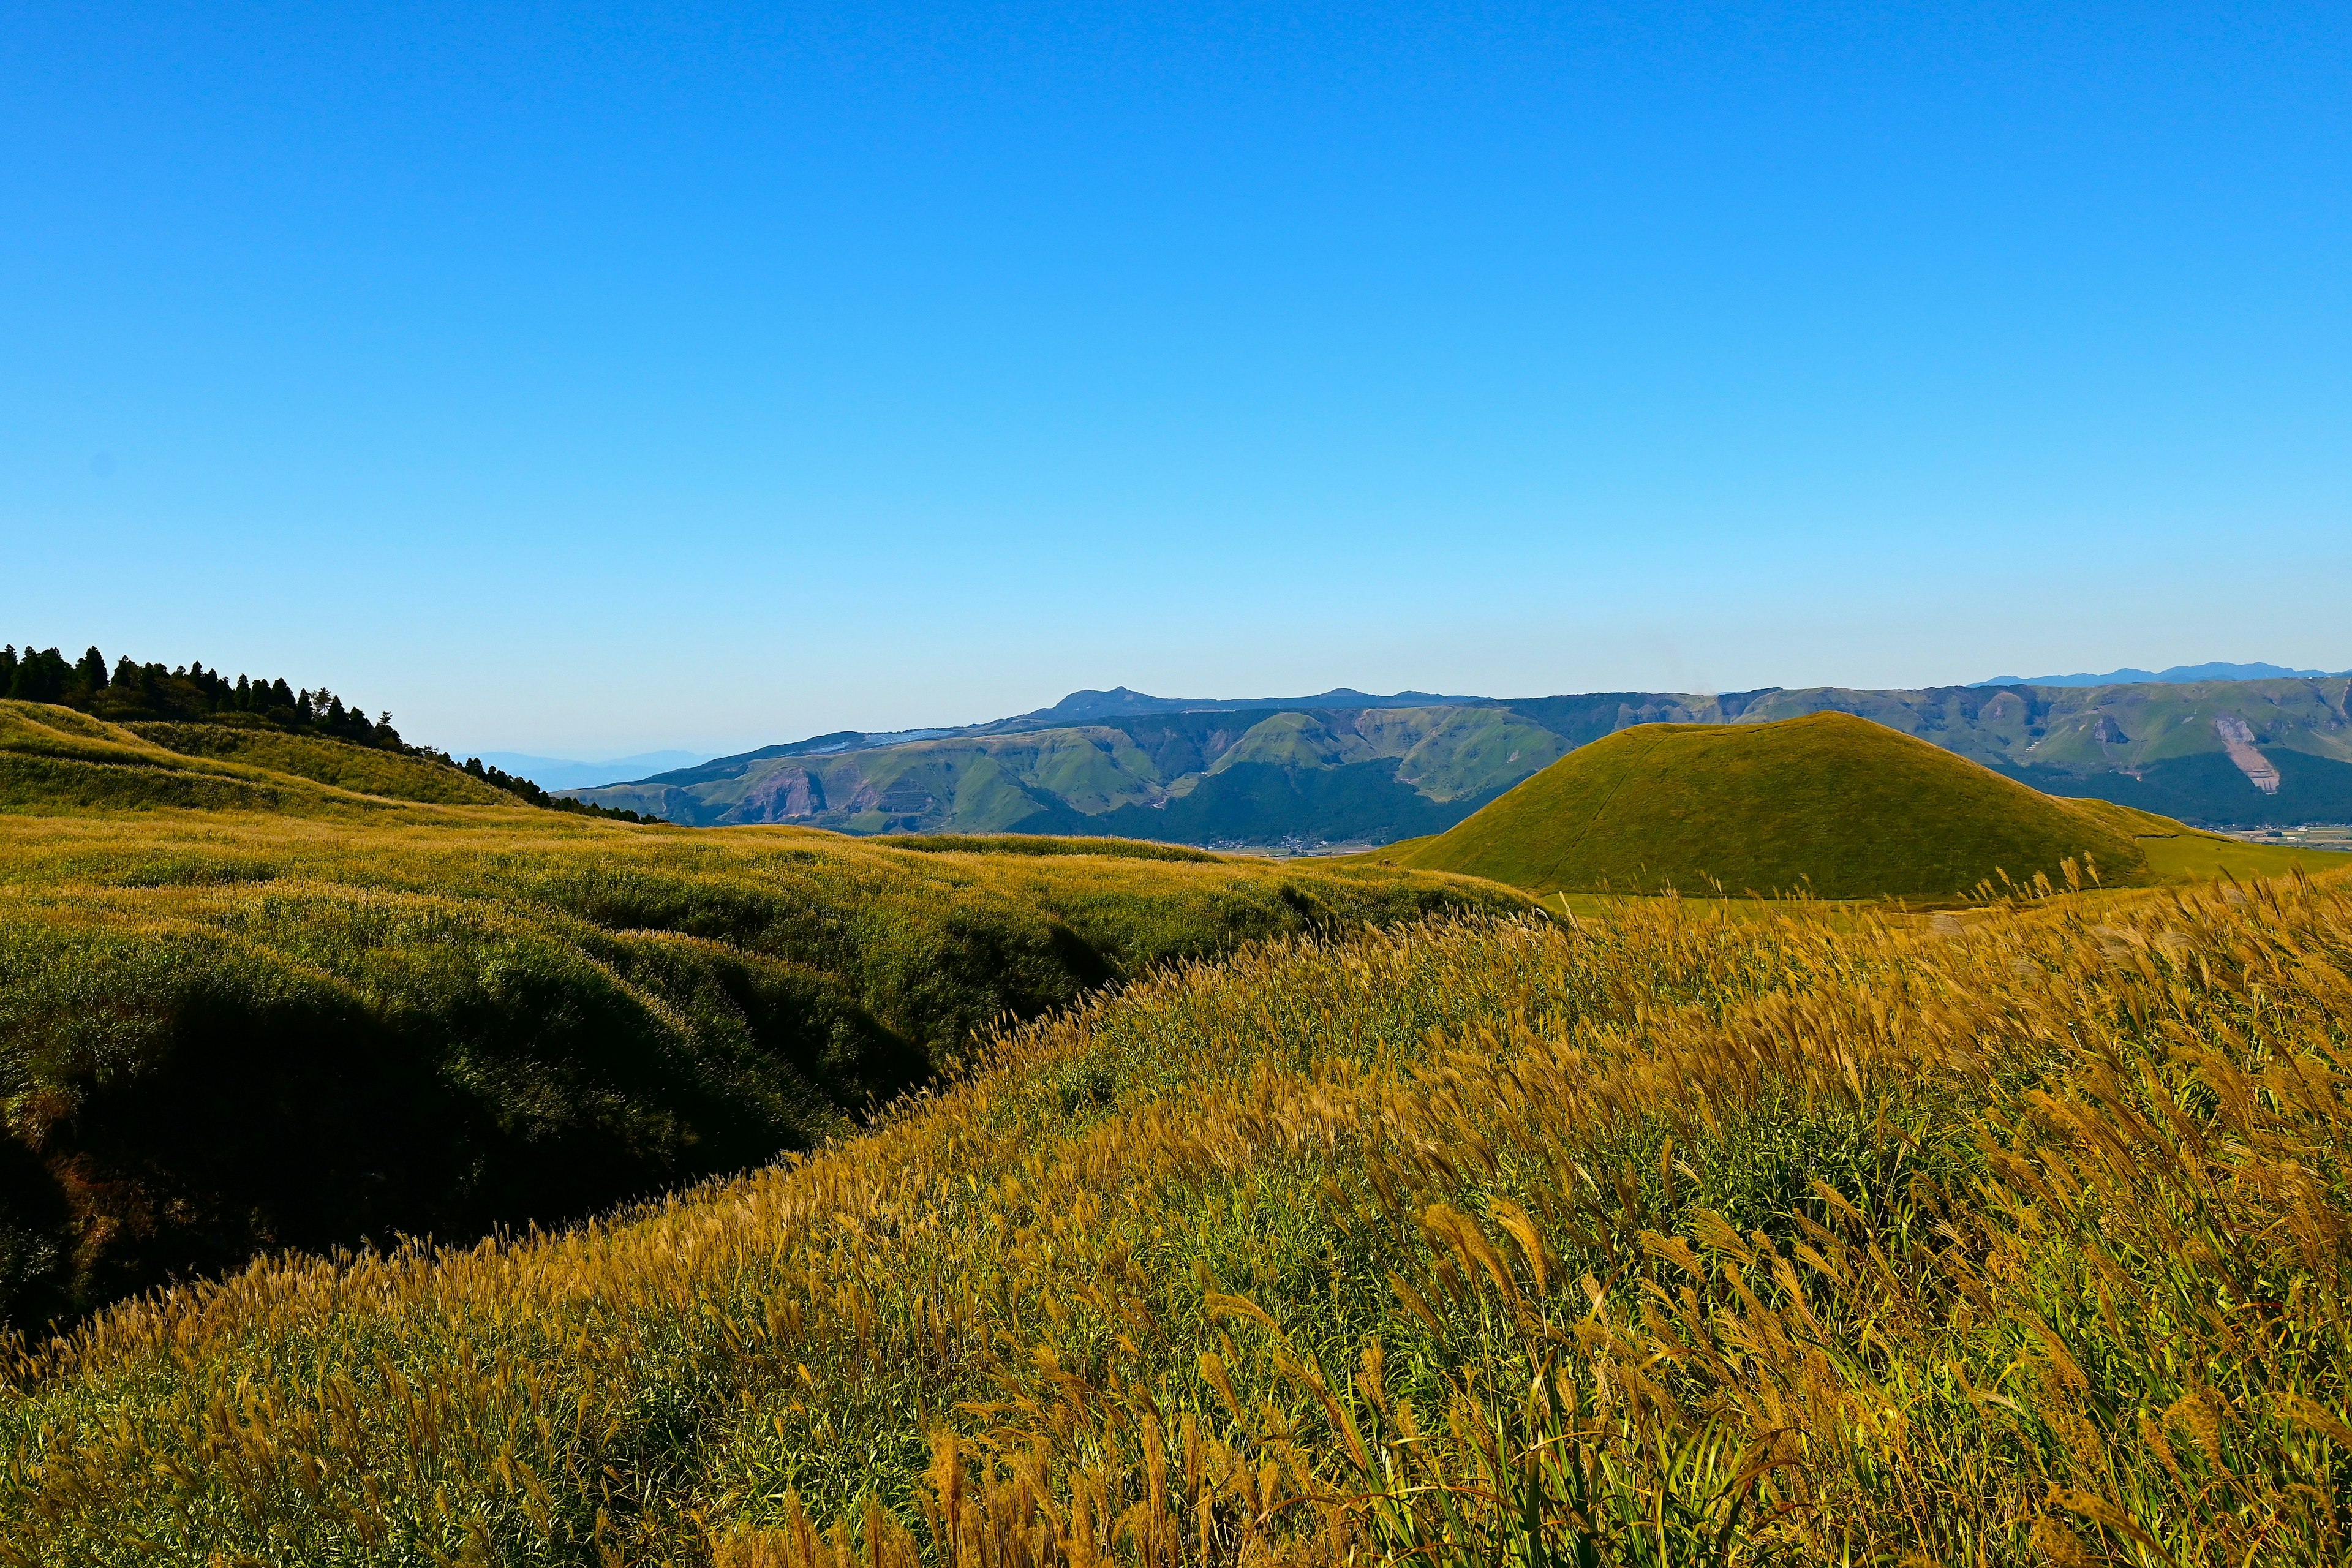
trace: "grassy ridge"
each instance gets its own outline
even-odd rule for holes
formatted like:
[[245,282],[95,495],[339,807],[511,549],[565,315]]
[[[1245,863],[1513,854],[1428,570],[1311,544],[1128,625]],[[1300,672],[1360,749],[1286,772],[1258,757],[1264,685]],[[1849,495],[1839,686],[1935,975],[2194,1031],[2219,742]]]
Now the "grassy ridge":
[[156,722],[128,723],[126,731],[187,757],[235,762],[364,795],[411,802],[441,805],[509,805],[514,797],[457,769],[408,754],[269,729],[232,727],[219,723]]
[[0,811],[66,815],[163,808],[263,812],[349,818],[383,818],[408,802],[511,807],[512,799],[455,769],[397,752],[363,748],[322,737],[221,726],[162,722],[120,726],[54,705],[0,700]]
[[[695,834],[534,812],[454,771],[299,736],[137,736],[68,712],[10,705],[0,713],[0,769],[21,808],[0,816],[0,1318],[26,1324],[86,1309],[181,1270],[232,1267],[258,1249],[556,1220],[817,1142],[928,1074],[978,1026],[1071,1002],[1087,987],[1264,936],[1512,902],[1506,890],[1475,884],[1192,858],[909,852],[788,827]],[[488,799],[437,805],[360,793],[362,783],[423,794],[469,787]]]
[[2022,883],[2092,857],[2104,881],[2124,885],[2147,879],[2145,851],[2105,817],[2046,796],[1927,743],[1849,714],[1827,712],[1768,724],[1643,726],[1620,731],[1573,752],[1439,837],[1363,858],[1372,863],[1448,869],[1545,892],[1565,890],[1783,892],[1804,889],[1822,898],[1951,899],[2004,873]]
[[156,1561],[828,1563],[1331,1562],[1865,1562],[2335,1563],[2351,1548],[2351,1120],[2352,880],[2321,882],[2046,902],[1936,927],[1788,912],[1739,920],[1654,900],[1567,928],[1507,921],[1284,943],[1160,978],[1009,1033],[987,1067],[870,1132],[808,1159],[562,1237],[339,1263],[295,1260],[116,1312],[21,1366],[0,1401],[0,1561],[105,1563]]

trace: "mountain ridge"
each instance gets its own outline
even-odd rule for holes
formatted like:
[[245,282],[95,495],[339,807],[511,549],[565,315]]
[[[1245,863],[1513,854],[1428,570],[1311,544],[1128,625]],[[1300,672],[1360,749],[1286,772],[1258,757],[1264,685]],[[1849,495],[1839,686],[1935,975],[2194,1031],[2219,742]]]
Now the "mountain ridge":
[[2000,676],[1969,684],[1977,688],[2024,685],[2081,687],[2127,684],[2180,684],[2216,680],[2238,680],[2325,678],[2352,673],[2348,671],[2331,672],[2315,669],[2296,669],[2259,661],[2244,664],[2214,661],[2194,666],[2181,665],[2154,672],[2129,667],[2103,674],[2082,673],[2029,678]]
[[652,773],[692,766],[709,759],[708,752],[671,749],[594,761],[554,757],[535,753],[496,751],[478,752],[481,762],[512,774],[527,778],[549,790],[593,787],[646,776]]
[[695,826],[785,821],[860,834],[923,832],[1100,834],[1203,845],[1273,844],[1291,839],[1376,844],[1444,830],[1565,752],[1639,723],[1757,723],[1821,711],[1850,712],[1927,741],[2055,796],[2091,796],[2211,826],[2352,820],[2352,677],[2079,687],[1999,685],[1892,689],[1768,688],[1728,693],[1601,692],[1514,700],[1360,696],[1202,705],[1127,690],[1077,693],[1051,708],[983,724],[890,732],[835,731],[619,784],[563,794]]

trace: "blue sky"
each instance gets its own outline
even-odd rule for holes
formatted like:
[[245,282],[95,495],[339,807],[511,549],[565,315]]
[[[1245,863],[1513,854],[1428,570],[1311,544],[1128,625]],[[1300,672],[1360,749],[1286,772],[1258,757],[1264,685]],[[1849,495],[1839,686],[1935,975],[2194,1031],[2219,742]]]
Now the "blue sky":
[[413,740],[569,754],[747,746],[825,730],[973,721],[1115,683],[1184,696],[1413,688],[1507,696],[1601,689],[1913,684],[2217,658],[2352,667],[2352,9],[2333,5],[860,6],[241,5],[0,6],[0,637],[286,674],[391,709]]

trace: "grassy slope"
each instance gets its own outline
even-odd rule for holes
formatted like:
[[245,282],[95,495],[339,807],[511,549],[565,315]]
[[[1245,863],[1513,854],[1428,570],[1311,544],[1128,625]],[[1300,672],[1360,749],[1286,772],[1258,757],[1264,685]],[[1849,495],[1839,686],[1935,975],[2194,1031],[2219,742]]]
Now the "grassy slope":
[[[1449,710],[1412,748],[1402,760],[1397,776],[1400,781],[1441,802],[1485,795],[1526,776],[1556,760],[1568,748],[1560,737],[1499,709],[1460,709]],[[1367,713],[1359,724],[1369,730],[1380,724],[1380,714]]]
[[0,1561],[433,1561],[816,1563],[794,1523],[845,1518],[858,1560],[906,1568],[915,1535],[971,1568],[1112,1558],[1158,1568],[1261,1561],[1487,1563],[1591,1561],[2337,1563],[2349,1549],[2352,1147],[2343,1018],[2352,878],[2239,892],[2137,895],[1990,910],[1959,935],[1865,918],[1840,931],[1800,910],[1739,921],[1656,900],[1570,929],[1505,922],[1284,946],[1159,980],[1015,1032],[971,1079],[816,1157],[560,1237],[340,1265],[298,1260],[115,1314],[21,1371],[0,1400]]
[[[401,808],[387,798],[238,759],[231,750],[219,756],[190,755],[124,728],[52,705],[0,701],[0,811],[66,814],[169,807],[297,813],[320,816],[379,817]],[[318,763],[327,755],[358,750],[331,741],[284,737],[287,752],[312,760],[311,773],[331,771]],[[404,761],[385,755],[384,767]]]
[[[2086,799],[2069,802],[2134,841],[2146,858],[2148,880],[2160,885],[2186,885],[2227,879],[2246,879],[2303,873],[2315,875],[2352,868],[2352,857],[2342,852],[2252,843],[2189,827],[2168,818],[2102,800]],[[1541,907],[1577,918],[1604,916],[1631,901],[1639,902],[1655,896],[1556,891],[1540,897]],[[1738,918],[1765,918],[1780,906],[1772,900],[1676,896]],[[1866,905],[1824,903],[1819,908],[1834,925],[1852,926],[1861,920]],[[2131,889],[2113,888],[2085,895],[2094,899],[2129,896]],[[1423,839],[1390,847],[1392,852],[1429,841]],[[1349,857],[1349,864],[1375,857]]]
[[1845,714],[1822,713],[1766,725],[1643,725],[1581,748],[1443,835],[1363,858],[1372,863],[1455,870],[1539,891],[1722,888],[1766,893],[1808,887],[1820,898],[1952,898],[2004,870],[2021,882],[2041,871],[2056,877],[2063,858],[2093,855],[2108,881],[2133,881],[2146,875],[2145,857],[2132,839],[2098,818],[1896,731]]
[[1406,919],[1433,908],[1503,906],[1505,889],[1440,879],[1132,856],[911,852],[790,827],[698,832],[597,822],[507,804],[448,806],[396,802],[217,758],[191,758],[59,710],[0,711],[0,771],[20,809],[0,813],[0,1081],[9,1135],[0,1142],[0,1312],[23,1321],[105,1300],[176,1269],[232,1265],[257,1247],[558,1219],[706,1173],[738,1169],[841,1130],[859,1109],[921,1079],[971,1031],[1004,1013],[1032,1014],[1159,962],[1316,926]]
[[2099,799],[2079,799],[2067,802],[2131,837],[2146,858],[2149,881],[2168,884],[2192,883],[2228,877],[2247,878],[2289,875],[2298,870],[2315,875],[2345,868],[2348,859],[2343,853],[2289,846],[2254,844],[2202,830],[2149,812]]
[[1430,800],[1441,803],[1491,791],[1503,782],[1513,782],[1555,759],[1564,750],[1559,738],[1498,708],[1373,709],[1351,713],[1280,713],[1252,727],[1205,771],[1208,779],[1253,763],[1300,769],[1332,769],[1389,758],[1398,759],[1395,779]]
[[515,797],[456,768],[401,753],[262,728],[244,728],[207,723],[136,722],[121,727],[143,740],[188,757],[234,762],[382,798],[429,804],[503,806],[516,805]]

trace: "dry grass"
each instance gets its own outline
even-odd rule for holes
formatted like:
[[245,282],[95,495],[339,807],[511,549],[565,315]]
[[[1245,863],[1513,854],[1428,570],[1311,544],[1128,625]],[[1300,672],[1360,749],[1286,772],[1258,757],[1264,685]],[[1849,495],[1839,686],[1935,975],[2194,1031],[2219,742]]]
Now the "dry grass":
[[17,1366],[0,1402],[0,1560],[38,1563],[716,1563],[730,1568],[1311,1562],[2336,1563],[2352,1548],[2352,1422],[2347,1422],[2347,1023],[2352,1012],[2352,891],[2341,878],[2098,901],[2060,894],[1968,922],[1831,924],[1801,909],[1758,921],[1649,900],[1574,926],[1475,921],[1268,946],[1169,973],[1002,1036],[988,1064],[856,1138],[761,1173],[557,1237],[331,1261],[295,1258],[120,1309]]
[[[271,773],[283,794],[303,789],[359,802],[367,815],[193,811],[181,806],[0,817],[0,1324],[40,1325],[186,1272],[233,1268],[256,1252],[427,1233],[465,1241],[499,1224],[559,1223],[713,1174],[743,1171],[852,1128],[1005,1013],[1029,1017],[1153,965],[1287,931],[1414,918],[1433,909],[1521,907],[1507,889],[1455,879],[1222,860],[911,852],[790,827],[694,830],[625,825],[514,806],[407,805]],[[178,780],[176,753],[121,773]]]
[[56,815],[184,809],[282,813],[375,822],[404,816],[408,801],[519,809],[510,799],[452,769],[404,754],[353,746],[324,738],[189,724],[115,725],[58,706],[0,700],[0,813]]

